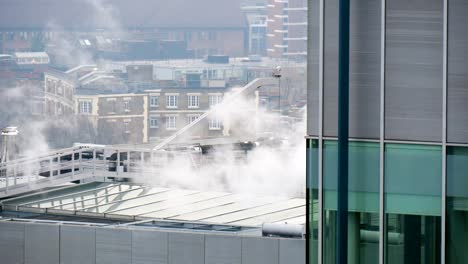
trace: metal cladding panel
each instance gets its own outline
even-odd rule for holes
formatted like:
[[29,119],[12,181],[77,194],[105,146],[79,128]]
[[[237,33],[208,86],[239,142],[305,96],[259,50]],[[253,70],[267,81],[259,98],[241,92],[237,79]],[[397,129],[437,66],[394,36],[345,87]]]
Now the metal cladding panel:
[[279,264],[301,264],[306,263],[305,256],[305,240],[299,239],[279,239]]
[[337,103],[338,81],[338,4],[338,0],[328,0],[324,2],[324,45],[323,86],[323,132],[325,136],[337,136],[337,127],[338,107]]
[[[350,32],[350,79],[349,87],[350,91],[349,106],[349,136],[355,138],[378,138],[380,130],[380,52],[381,46],[380,39],[381,33],[380,26],[381,10],[380,1],[369,0],[351,1]],[[338,133],[338,37],[338,0],[325,1],[324,72],[324,135],[336,137]]]
[[468,63],[468,26],[467,28],[468,20],[467,14],[468,12],[468,2],[465,0],[451,0],[448,4],[448,10],[449,14],[448,19],[448,87],[447,95],[448,97],[447,112],[447,141],[455,143],[468,143]]
[[228,236],[206,235],[205,238],[205,264],[242,264],[241,238],[237,236]]
[[24,223],[6,222],[0,222],[0,253],[1,263],[8,263],[15,264],[24,263],[24,247],[25,225]]
[[443,56],[443,0],[393,0],[387,2],[386,43],[386,53],[385,114],[385,134],[387,139],[402,140],[433,141],[437,142],[441,141],[442,135]]
[[309,38],[308,53],[307,77],[308,79],[307,83],[308,105],[307,107],[308,111],[307,116],[308,114],[307,134],[310,135],[318,136],[319,130],[318,128],[319,124],[319,49],[320,41],[319,37],[320,31],[320,9],[319,0],[309,0],[308,23],[308,40]]
[[357,138],[379,138],[380,132],[380,92],[381,36],[381,28],[380,24],[381,16],[381,1],[369,0],[363,0],[359,1],[351,1],[350,32],[350,70],[349,133],[350,137]]
[[132,235],[130,230],[114,229],[96,229],[96,263],[103,264],[119,264],[117,263],[126,264],[131,263],[131,252],[132,242],[131,244]]
[[253,238],[243,237],[242,240],[242,264],[279,264],[279,243],[278,239],[266,238]]
[[195,264],[204,264],[205,254],[204,244],[205,242],[205,236],[201,234],[183,233],[169,233],[169,264],[184,264],[188,263]]
[[61,263],[74,264],[91,264],[96,263],[96,239],[95,228],[91,227],[75,226],[70,226],[62,225],[60,229],[60,255]]
[[59,232],[60,226],[56,225],[29,223],[25,225],[25,264],[58,264],[60,261],[59,253],[60,253],[59,247],[60,248],[59,242],[60,238]]
[[132,264],[145,264],[149,263],[160,264],[168,264],[168,234],[163,232],[147,231],[142,231],[132,230]]

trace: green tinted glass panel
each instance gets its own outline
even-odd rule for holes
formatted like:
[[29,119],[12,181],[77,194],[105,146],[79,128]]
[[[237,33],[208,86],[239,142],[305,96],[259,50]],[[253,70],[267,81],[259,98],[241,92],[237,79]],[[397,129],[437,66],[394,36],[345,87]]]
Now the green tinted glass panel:
[[[349,210],[355,212],[360,212],[379,213],[379,144],[367,142],[349,142]],[[325,209],[329,209],[336,210],[337,206],[337,183],[338,145],[336,141],[324,141],[324,181]]]
[[465,263],[468,259],[468,174],[468,148],[460,147],[447,147],[447,215],[446,238],[446,263],[453,264]]
[[387,144],[385,147],[385,188],[386,212],[390,213],[440,216],[441,212],[442,157],[441,146],[410,145],[404,144]]
[[441,227],[441,213],[442,155],[441,146],[435,146],[397,144],[385,144],[385,180],[386,228],[385,251],[386,263],[393,264],[411,264],[428,263],[435,264],[440,263]]
[[[348,236],[348,263],[353,263],[368,264],[378,263],[379,249],[379,160],[379,144],[368,142],[349,142],[349,193]],[[324,170],[324,193],[323,236],[324,240],[323,245],[323,255],[324,263],[335,263],[336,259],[337,213],[336,215],[337,203],[337,184],[338,146],[336,141],[324,141],[324,158],[323,162]]]
[[319,210],[318,205],[318,141],[314,139],[307,139],[307,165],[306,169],[307,203],[307,251],[307,263],[312,264],[318,263],[318,214]]

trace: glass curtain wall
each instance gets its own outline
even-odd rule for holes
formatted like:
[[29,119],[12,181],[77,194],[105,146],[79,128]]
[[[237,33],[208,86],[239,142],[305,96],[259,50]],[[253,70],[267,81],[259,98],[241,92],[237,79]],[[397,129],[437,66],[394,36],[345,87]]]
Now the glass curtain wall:
[[416,264],[420,263],[431,264],[440,263],[440,252],[441,214],[442,154],[440,146],[407,145],[403,144],[386,144],[385,149],[385,195],[386,231],[385,248],[386,264]]
[[468,148],[458,147],[447,147],[447,197],[446,242],[446,264],[462,264],[468,262]]
[[[353,264],[371,264],[378,263],[379,259],[379,144],[367,142],[349,142],[349,192],[348,239],[348,263]],[[337,227],[337,182],[338,146],[337,141],[325,141],[323,148],[324,207],[323,222],[323,263],[336,263]]]
[[318,221],[319,217],[318,186],[318,140],[314,139],[308,139],[307,142],[306,155],[307,159],[306,184],[306,199],[308,204],[307,207],[307,233],[308,235],[306,239],[307,251],[307,264],[318,264]]

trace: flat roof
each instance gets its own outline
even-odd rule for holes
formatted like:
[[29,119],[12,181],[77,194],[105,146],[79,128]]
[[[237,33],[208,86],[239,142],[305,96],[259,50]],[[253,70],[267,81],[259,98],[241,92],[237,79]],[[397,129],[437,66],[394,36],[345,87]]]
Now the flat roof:
[[1,201],[5,210],[26,212],[45,213],[56,213],[66,215],[85,216],[135,220],[156,219],[167,221],[176,221],[200,223],[219,225],[227,225],[251,227],[258,227],[265,223],[284,223],[305,224],[305,209],[306,203],[304,198],[293,198],[273,196],[261,196],[245,194],[236,194],[223,192],[190,190],[168,188],[156,186],[148,186],[132,183],[101,182],[97,183],[80,184],[62,188],[29,194]]
[[15,52],[14,55],[17,58],[49,58],[48,54],[45,52]]
[[162,60],[151,60],[129,61],[104,61],[104,68],[107,70],[119,70],[126,71],[126,67],[130,65],[152,65],[156,68],[169,69],[202,69],[206,68],[225,69],[231,69],[234,67],[256,69],[271,69],[280,66],[284,68],[293,67],[306,67],[306,62],[297,62],[292,60],[263,57],[262,56],[261,61],[246,61],[247,58],[238,57],[236,58],[230,58],[228,63],[224,64],[220,63],[209,63],[202,59],[184,59]]

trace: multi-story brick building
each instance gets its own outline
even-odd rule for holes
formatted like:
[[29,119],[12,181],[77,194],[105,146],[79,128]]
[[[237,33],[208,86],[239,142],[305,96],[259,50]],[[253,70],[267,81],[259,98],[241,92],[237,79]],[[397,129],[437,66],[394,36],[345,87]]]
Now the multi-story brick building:
[[74,106],[75,80],[70,76],[65,73],[58,71],[53,70],[49,70],[44,73],[44,84],[43,113],[50,116],[59,115],[65,115],[74,113]]
[[[221,102],[226,89],[224,88],[167,88],[169,89],[147,90],[149,101],[149,133],[150,139],[155,139],[169,136],[178,130],[196,120],[213,106]],[[223,124],[222,119],[212,116],[198,124],[193,131],[189,133],[189,137],[210,137],[223,135]]]
[[146,94],[107,94],[105,95],[76,95],[75,102],[75,109],[77,114],[88,116],[97,133],[96,142],[103,144],[144,143],[148,143],[148,99]]
[[[75,95],[75,110],[77,114],[88,116],[98,134],[97,142],[102,144],[145,143],[167,137],[194,121],[216,104],[222,101],[225,88],[197,88],[193,89],[183,88],[166,88],[168,89],[148,90],[140,93],[122,94],[87,95]],[[218,137],[226,134],[221,118],[211,116],[196,126],[188,135],[194,138]]]

